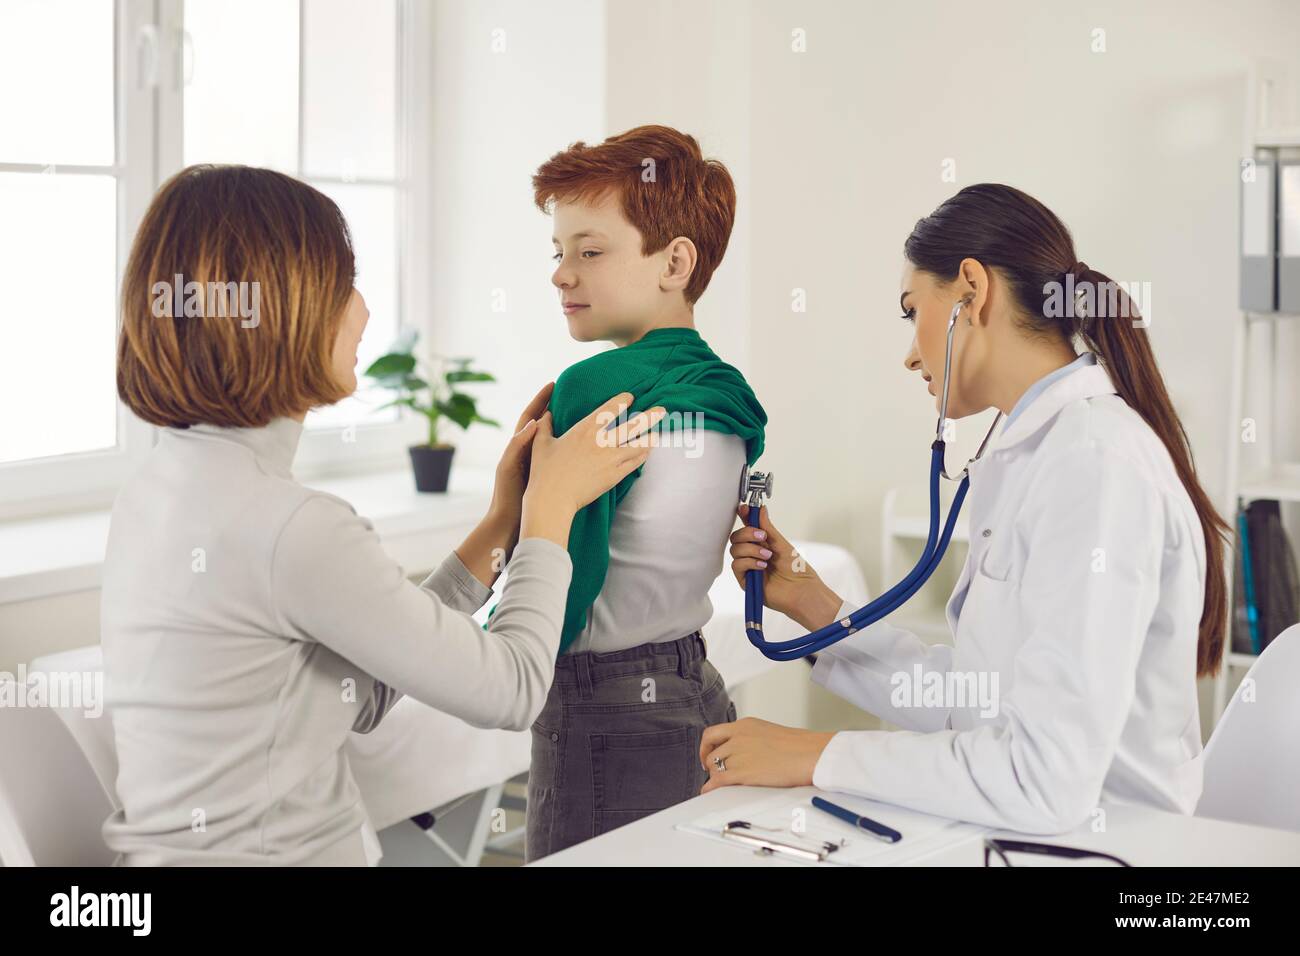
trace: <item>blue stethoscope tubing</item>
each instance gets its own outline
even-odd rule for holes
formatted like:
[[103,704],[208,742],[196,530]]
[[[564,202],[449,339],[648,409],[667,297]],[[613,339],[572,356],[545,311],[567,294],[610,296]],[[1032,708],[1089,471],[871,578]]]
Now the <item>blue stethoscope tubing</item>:
[[[795,660],[818,652],[892,613],[909,600],[929,579],[945,554],[968,490],[970,465],[980,458],[1002,416],[999,412],[975,455],[957,477],[946,473],[943,431],[948,403],[953,333],[962,307],[968,299],[954,305],[948,324],[941,406],[932,453],[930,476],[930,524],[926,543],[919,561],[904,578],[882,595],[843,618],[812,632],[790,640],[770,642],[765,639],[762,628],[762,611],[764,604],[763,570],[746,571],[745,629],[750,642],[769,659],[780,661]],[[771,473],[757,473],[746,468],[742,470],[740,499],[749,498],[748,527],[759,527],[762,498],[771,494]],[[960,482],[941,535],[939,529],[941,477]]]

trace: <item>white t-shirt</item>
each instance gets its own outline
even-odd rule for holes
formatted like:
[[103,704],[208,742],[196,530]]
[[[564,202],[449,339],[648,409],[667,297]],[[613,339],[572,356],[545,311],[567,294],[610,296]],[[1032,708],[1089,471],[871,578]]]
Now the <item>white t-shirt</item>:
[[728,537],[735,526],[740,472],[747,459],[745,441],[737,435],[696,428],[664,432],[665,444],[651,450],[640,476],[616,510],[609,535],[609,565],[605,583],[588,615],[588,623],[565,652],[622,650],[643,644],[674,641],[703,627],[713,615],[708,590],[722,571]]

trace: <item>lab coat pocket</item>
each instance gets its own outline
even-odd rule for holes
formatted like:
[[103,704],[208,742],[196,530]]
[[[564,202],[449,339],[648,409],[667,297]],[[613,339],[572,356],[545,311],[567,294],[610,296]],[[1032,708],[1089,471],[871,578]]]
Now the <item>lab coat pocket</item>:
[[1010,579],[1012,571],[1013,560],[1010,554],[1004,553],[1004,549],[988,546],[980,556],[975,568],[975,576],[982,576],[987,580],[1003,583]]
[[955,637],[955,663],[967,669],[1001,669],[1014,655],[1015,635],[1019,634],[1019,619],[1016,584],[1009,565],[1001,566],[995,561],[989,562],[986,553],[972,572],[965,597],[958,616]]

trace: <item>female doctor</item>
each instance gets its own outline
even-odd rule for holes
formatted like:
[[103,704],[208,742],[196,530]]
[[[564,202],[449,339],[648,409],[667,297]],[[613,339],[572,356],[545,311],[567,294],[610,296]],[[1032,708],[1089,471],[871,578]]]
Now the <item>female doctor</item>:
[[[812,680],[903,730],[819,733],[748,718],[706,729],[699,756],[710,777],[703,791],[726,785],[815,786],[892,802],[934,814],[1022,832],[1059,833],[1081,824],[1101,800],[1134,802],[1190,815],[1202,790],[1196,678],[1216,672],[1223,650],[1226,604],[1221,537],[1227,528],[1197,480],[1188,442],[1155,363],[1144,323],[1107,277],[1077,260],[1070,233],[1054,214],[1030,196],[1006,185],[985,184],[966,187],[917,224],[906,243],[901,308],[916,332],[905,366],[922,374],[931,394],[942,394],[947,322],[956,303],[962,304],[954,337],[948,418],[962,418],[996,406],[1008,419],[987,453],[970,467],[969,555],[945,611],[955,646],[932,646],[883,619],[818,654]],[[763,570],[766,603],[811,631],[846,617],[864,602],[834,594],[794,551],[763,510],[759,529],[744,527],[732,535],[733,572],[742,586],[747,570]],[[1053,308],[1070,275],[1085,294],[1082,310]]]

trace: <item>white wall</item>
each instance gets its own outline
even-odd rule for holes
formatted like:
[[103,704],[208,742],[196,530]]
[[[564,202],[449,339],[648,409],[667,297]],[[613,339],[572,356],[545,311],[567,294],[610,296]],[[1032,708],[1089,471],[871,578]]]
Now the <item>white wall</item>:
[[[596,0],[575,0],[558,9],[551,3],[438,0],[435,10],[435,44],[432,50],[434,94],[432,183],[432,290],[427,319],[435,350],[446,354],[474,356],[478,366],[496,375],[500,384],[474,387],[483,413],[502,422],[502,430],[477,425],[463,434],[452,425],[446,438],[458,446],[457,463],[490,466],[496,461],[521,410],[538,389],[569,365],[602,347],[572,342],[550,276],[553,269],[550,220],[532,205],[531,176],[540,163],[575,140],[605,138],[605,4]],[[494,296],[504,293],[505,312],[494,312]],[[493,49],[503,38],[504,50]]]
[[750,50],[744,39],[750,14],[748,0],[713,0],[707,4],[686,0],[664,0],[652,5],[611,0],[608,5],[607,125],[611,134],[641,125],[658,124],[671,126],[696,136],[706,157],[721,160],[732,175],[738,193],[736,220],[724,258],[695,309],[696,328],[718,356],[747,373],[750,369],[752,250],[751,105],[749,94]]

